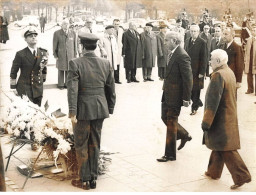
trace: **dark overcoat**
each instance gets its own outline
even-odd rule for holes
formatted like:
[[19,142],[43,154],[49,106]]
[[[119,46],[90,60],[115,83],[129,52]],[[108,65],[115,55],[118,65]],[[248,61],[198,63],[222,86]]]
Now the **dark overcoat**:
[[113,69],[110,64],[110,62],[106,59],[98,57],[93,53],[87,53],[82,57],[74,59],[69,62],[70,69],[68,70],[67,81],[68,96],[69,112],[70,116],[76,115],[78,120],[90,120],[103,119],[109,117],[109,113],[112,114],[114,109],[116,99],[115,88],[115,83],[113,73]]
[[77,51],[77,40],[76,35],[74,31],[69,30],[67,36],[63,29],[61,29],[59,30],[55,31],[53,37],[53,54],[55,58],[58,58],[56,64],[56,66],[59,70],[66,71],[68,70],[68,62],[72,59],[76,57]]
[[[168,64],[166,71],[166,73],[163,86],[163,91],[162,102],[165,102],[166,107],[175,108],[180,108],[183,104],[183,100],[188,101],[190,101],[192,88],[193,79],[191,67],[190,62],[190,58],[184,49],[179,46],[178,46],[176,50],[174,52]],[[166,108],[162,108],[163,110]]]
[[0,41],[5,41],[9,40],[8,27],[8,22],[6,17],[0,16]]
[[151,34],[150,34],[146,32],[142,32],[141,35],[143,55],[142,66],[144,68],[151,68],[155,66],[156,57],[157,55],[157,41],[155,33],[151,32]]
[[[46,65],[41,71],[40,68],[40,63],[42,62],[42,58],[45,57],[47,58],[48,54],[47,50],[41,48],[37,48],[37,54],[36,59],[31,52],[28,47],[24,48],[24,49],[17,52],[11,68],[10,79],[11,77],[11,89],[16,89],[19,95],[27,95],[30,99],[33,98],[41,97],[43,94],[43,83],[46,78],[47,69]],[[16,83],[17,74],[20,69],[20,76],[19,76],[17,84]]]
[[211,76],[211,80],[206,93],[205,102],[205,106],[204,115],[203,119],[202,124],[203,129],[209,129],[206,131],[204,131],[203,142],[210,149],[216,151],[228,151],[240,149],[240,142],[238,124],[237,114],[236,91],[236,81],[235,76],[231,69],[226,65],[225,65],[214,71]]
[[236,78],[236,82],[242,82],[242,78],[244,67],[244,57],[242,47],[238,45],[234,40],[228,48],[225,48],[225,44],[224,46],[223,44],[221,49],[223,49],[227,52],[228,56],[228,65],[230,68],[234,73]]
[[204,78],[200,78],[199,80],[199,74],[204,75],[205,75],[206,69],[208,62],[208,57],[207,52],[208,52],[206,43],[203,39],[198,36],[198,38],[196,39],[194,44],[191,43],[191,38],[190,38],[185,41],[185,45],[184,48],[190,57],[191,59],[191,64],[193,76],[193,90],[196,90],[204,88]]
[[167,62],[168,50],[165,44],[164,45],[164,40],[165,36],[161,31],[160,33],[156,35],[157,41],[157,61],[158,67],[165,67],[167,66]]
[[137,68],[141,68],[142,66],[142,54],[143,56],[142,49],[142,45],[141,38],[139,33],[135,31],[136,35],[136,36],[132,34],[130,30],[127,30],[127,31],[123,33],[122,42],[123,46],[122,51],[122,55],[125,55],[124,60],[124,68],[131,69]]
[[211,47],[210,52],[214,51],[213,50],[222,48],[225,43],[224,42],[222,38],[221,38],[219,42],[217,44],[217,39],[214,37],[211,42]]

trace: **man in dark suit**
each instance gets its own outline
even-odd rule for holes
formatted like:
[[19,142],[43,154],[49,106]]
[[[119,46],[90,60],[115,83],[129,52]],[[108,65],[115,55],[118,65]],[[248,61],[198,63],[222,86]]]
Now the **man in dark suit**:
[[142,44],[141,39],[139,34],[136,30],[136,27],[134,23],[130,21],[129,25],[129,29],[125,32],[123,33],[122,42],[123,46],[122,51],[122,55],[124,59],[124,66],[126,73],[127,84],[128,83],[135,82],[139,82],[136,78],[136,69],[142,67],[142,54],[143,56],[142,49]]
[[58,69],[58,88],[62,90],[62,89],[66,88],[66,84],[68,67],[68,62],[72,59],[76,57],[77,53],[77,42],[76,37],[77,37],[74,31],[70,30],[69,29],[69,21],[67,20],[63,20],[61,25],[61,29],[54,32],[53,39],[53,53],[54,57],[56,60],[56,66]]
[[232,28],[227,27],[223,32],[223,40],[225,43],[222,47],[221,49],[223,49],[227,52],[228,56],[228,65],[234,73],[236,78],[236,87],[239,88],[241,87],[242,78],[244,67],[244,57],[242,49],[242,47],[237,44],[234,40],[235,32]]
[[224,43],[222,37],[221,38],[222,34],[222,31],[220,27],[215,27],[215,31],[214,36],[211,42],[211,45],[210,52],[214,51],[213,50],[221,48]]
[[207,45],[205,41],[201,38],[199,36],[199,26],[197,25],[191,25],[190,27],[190,31],[191,37],[185,41],[185,45],[184,48],[190,57],[191,59],[191,64],[193,76],[193,86],[191,98],[193,103],[192,102],[192,106],[191,111],[192,109],[191,115],[195,115],[199,107],[202,107],[203,105],[202,101],[200,99],[200,94],[201,90],[204,86],[204,76],[205,74],[208,61],[208,54]]
[[[15,89],[19,96],[26,95],[31,101],[41,107],[41,103],[43,95],[43,82],[45,82],[46,78],[47,69],[46,65],[48,60],[48,54],[47,50],[37,47],[37,36],[38,34],[35,29],[31,28],[24,32],[24,38],[28,45],[29,46],[17,52],[11,68],[10,79],[11,89]],[[20,75],[17,84],[16,83],[17,74],[20,69]]]
[[115,83],[113,69],[107,59],[97,57],[94,51],[96,49],[99,38],[95,35],[90,33],[79,32],[79,37],[84,50],[84,56],[76,59],[70,60],[69,64],[67,88],[68,90],[69,117],[70,117],[73,125],[75,147],[80,180],[72,180],[72,185],[78,187],[88,190],[96,188],[96,183],[98,172],[98,161],[100,149],[101,132],[104,119],[109,117],[109,114],[113,114],[116,99],[115,90]]
[[44,33],[44,30],[46,22],[47,22],[46,17],[44,17],[43,13],[41,13],[41,17],[39,19],[41,31],[41,33]]
[[188,107],[190,102],[193,78],[190,62],[190,58],[184,49],[180,45],[182,38],[178,32],[170,32],[166,34],[165,41],[166,45],[168,49],[168,63],[165,77],[163,86],[162,107],[162,121],[166,124],[167,128],[165,154],[162,158],[156,159],[160,162],[163,162],[176,160],[176,140],[181,138],[181,143],[177,150],[179,150],[184,147],[186,142],[192,139],[189,135],[187,131],[178,123],[178,117],[182,106]]

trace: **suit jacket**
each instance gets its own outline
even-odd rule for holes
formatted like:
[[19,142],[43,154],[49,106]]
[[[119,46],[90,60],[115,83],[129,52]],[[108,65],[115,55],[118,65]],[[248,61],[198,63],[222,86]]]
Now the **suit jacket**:
[[[43,82],[44,82],[46,78],[47,69],[46,65],[43,69],[40,66],[43,57],[46,58],[48,57],[48,53],[47,50],[41,48],[37,48],[37,54],[36,59],[31,52],[28,47],[24,48],[24,49],[17,52],[11,68],[10,79],[11,77],[11,89],[16,89],[18,93],[20,96],[25,95],[27,95],[30,99],[33,98],[41,97],[43,94]],[[17,74],[20,69],[20,76],[19,76],[17,84],[16,83]]]
[[[245,67],[244,69],[245,73],[249,73],[249,66],[252,66],[252,74],[256,74],[256,39],[254,37],[250,37],[249,39],[248,37],[247,44],[245,46],[245,55],[244,57]],[[250,62],[250,57],[252,51],[252,62]],[[251,52],[251,48],[253,44],[253,49]]]
[[242,47],[238,45],[234,40],[229,47],[230,48],[224,48],[225,46],[224,44],[221,49],[223,49],[227,52],[228,56],[228,65],[234,73],[236,78],[236,82],[242,82],[242,76],[244,68],[244,58],[243,54]]
[[208,54],[208,60],[210,58],[209,55],[210,55],[211,43],[212,39],[212,35],[210,34],[207,36],[203,31],[199,36],[206,41],[207,45],[207,47],[209,54],[208,52],[209,56]]
[[59,70],[66,71],[68,70],[68,62],[72,59],[76,57],[77,53],[77,41],[76,39],[77,37],[74,31],[69,30],[67,36],[63,29],[62,29],[55,31],[53,37],[53,53],[54,57],[58,58],[56,64],[56,66]]
[[184,48],[190,57],[191,59],[191,64],[193,75],[193,89],[202,89],[204,86],[204,78],[200,78],[199,80],[199,74],[204,75],[205,75],[206,69],[208,62],[208,57],[207,53],[208,53],[206,42],[203,39],[198,36],[198,37],[195,41],[194,46],[191,42],[191,38],[190,38],[185,41],[185,45]]
[[40,24],[40,26],[45,26],[46,22],[47,22],[46,17],[42,16],[39,18]]
[[180,108],[183,104],[183,100],[188,101],[190,100],[191,96],[192,87],[193,79],[191,67],[190,61],[191,62],[190,58],[184,49],[179,46],[178,46],[174,52],[170,60],[166,69],[166,73],[163,86],[163,91],[162,102],[165,102],[166,107],[171,107]]
[[211,47],[210,52],[211,52],[216,49],[218,49],[222,47],[224,47],[222,46],[226,43],[224,43],[222,38],[220,38],[220,40],[217,45],[217,39],[214,37],[211,42]]
[[164,41],[165,36],[164,34],[160,32],[161,33],[157,34],[156,39],[157,37],[157,61],[158,67],[166,67],[167,65],[167,61],[168,51],[166,45],[165,46]]
[[139,33],[135,31],[136,37],[134,34],[133,35],[129,29],[127,31],[123,33],[122,42],[123,46],[122,51],[122,55],[125,55],[124,60],[124,68],[132,69],[135,68],[141,68],[142,66],[142,54],[143,56],[142,49],[142,45],[141,38]]
[[144,57],[142,61],[142,67],[147,68],[151,68],[155,66],[155,64],[157,53],[157,44],[156,35],[152,31],[150,36],[147,32],[142,32],[141,35],[142,45],[142,49],[143,53],[142,56]]
[[103,58],[98,57],[93,53],[87,53],[82,57],[74,59],[69,62],[70,69],[68,70],[67,81],[68,97],[69,111],[69,115],[72,116],[76,115],[78,120],[88,120],[103,119],[109,117],[109,114],[112,114],[114,109],[116,99],[114,78],[113,74],[113,70],[108,60]]
[[214,71],[211,75],[211,80],[208,86],[205,98],[205,104],[204,115],[202,123],[202,128],[208,130],[204,132],[204,136],[203,141],[209,149],[217,151],[228,151],[240,149],[240,141],[239,134],[237,113],[236,94],[236,79],[234,74],[227,65],[223,65],[223,66]]

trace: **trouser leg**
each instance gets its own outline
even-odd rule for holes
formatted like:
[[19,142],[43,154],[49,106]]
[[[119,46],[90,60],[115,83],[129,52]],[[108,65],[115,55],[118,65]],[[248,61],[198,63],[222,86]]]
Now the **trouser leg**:
[[97,120],[92,120],[91,123],[91,130],[89,138],[89,157],[90,167],[91,179],[97,179],[98,171],[98,162],[100,150],[101,135],[101,131],[104,119],[99,119]]
[[115,82],[119,82],[119,73],[120,65],[117,65],[117,70],[114,70],[114,76]]
[[189,134],[185,128],[178,123],[177,132],[177,140],[182,139],[186,139],[187,138]]
[[199,106],[202,106],[202,103],[200,99],[200,91],[202,90],[198,89],[194,89],[193,88],[191,97],[192,103],[192,110],[198,110]]
[[158,74],[159,78],[164,79],[165,73],[165,67],[158,67]]
[[224,165],[224,161],[222,157],[221,152],[217,151],[212,151],[210,157],[208,165],[208,169],[207,171],[210,176],[215,179],[220,178],[223,170]]
[[65,71],[59,70],[58,71],[58,87],[64,87],[64,75]]
[[247,168],[247,167],[241,157],[237,151],[238,150],[233,150],[235,151],[225,151],[221,152],[222,157],[224,160],[225,164],[227,167],[230,173],[235,184],[239,184],[243,183],[247,181],[249,182],[251,180],[251,176]]
[[142,68],[143,75],[143,79],[146,80],[147,80],[147,68]]
[[0,145],[0,192],[5,192],[6,190],[5,180],[4,167],[3,157],[1,147],[1,142]]
[[132,80],[136,80],[136,68],[132,68],[134,69],[131,69],[131,78]]
[[249,72],[247,75],[247,81],[248,87],[247,91],[250,92],[252,92],[253,94],[254,90],[253,81],[253,76],[252,72]]
[[67,87],[67,75],[68,71],[64,71],[64,80],[65,78],[64,82],[64,86]]
[[150,79],[151,79],[152,69],[153,68],[147,68],[147,78]]
[[88,148],[88,144],[90,133],[90,121],[87,120],[81,121],[79,119],[77,123],[73,125],[74,137],[74,142],[76,153],[76,158],[78,163],[78,167],[79,175],[80,179],[84,181],[90,181],[91,179],[90,165],[89,161]]

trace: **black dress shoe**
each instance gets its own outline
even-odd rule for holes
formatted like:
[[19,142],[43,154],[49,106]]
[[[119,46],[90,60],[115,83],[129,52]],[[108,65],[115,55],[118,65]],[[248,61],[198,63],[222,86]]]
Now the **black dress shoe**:
[[131,81],[129,80],[127,80],[127,83],[131,83]]
[[191,110],[193,111],[189,114],[191,115],[195,115],[197,112],[197,110]]
[[123,84],[119,81],[114,82],[116,83],[119,84]]
[[65,89],[64,88],[64,85],[63,87],[57,87],[61,90]]
[[177,158],[164,156],[156,160],[159,162],[164,162],[177,160],[175,159]]
[[185,145],[187,141],[191,141],[192,137],[190,136],[186,137],[188,138],[182,139],[181,138],[181,142],[178,148],[178,150],[182,149]]
[[146,80],[151,81],[155,81],[153,79],[149,78]]
[[65,84],[64,88],[66,89],[67,87]]
[[245,92],[245,94],[249,94],[254,93],[252,91],[249,91]]
[[134,82],[140,82],[135,78],[130,81]]
[[245,181],[238,184],[235,184],[230,187],[232,189],[238,189],[236,188],[240,187],[246,183],[247,183],[251,182],[251,178],[250,178]]
[[95,189],[96,187],[96,180],[91,180],[90,183],[90,187],[91,189]]
[[147,79],[142,80],[145,82],[147,82]]
[[88,181],[84,182],[80,179],[78,180],[72,180],[71,183],[73,186],[84,189],[85,190],[89,190],[90,188],[90,182]]

